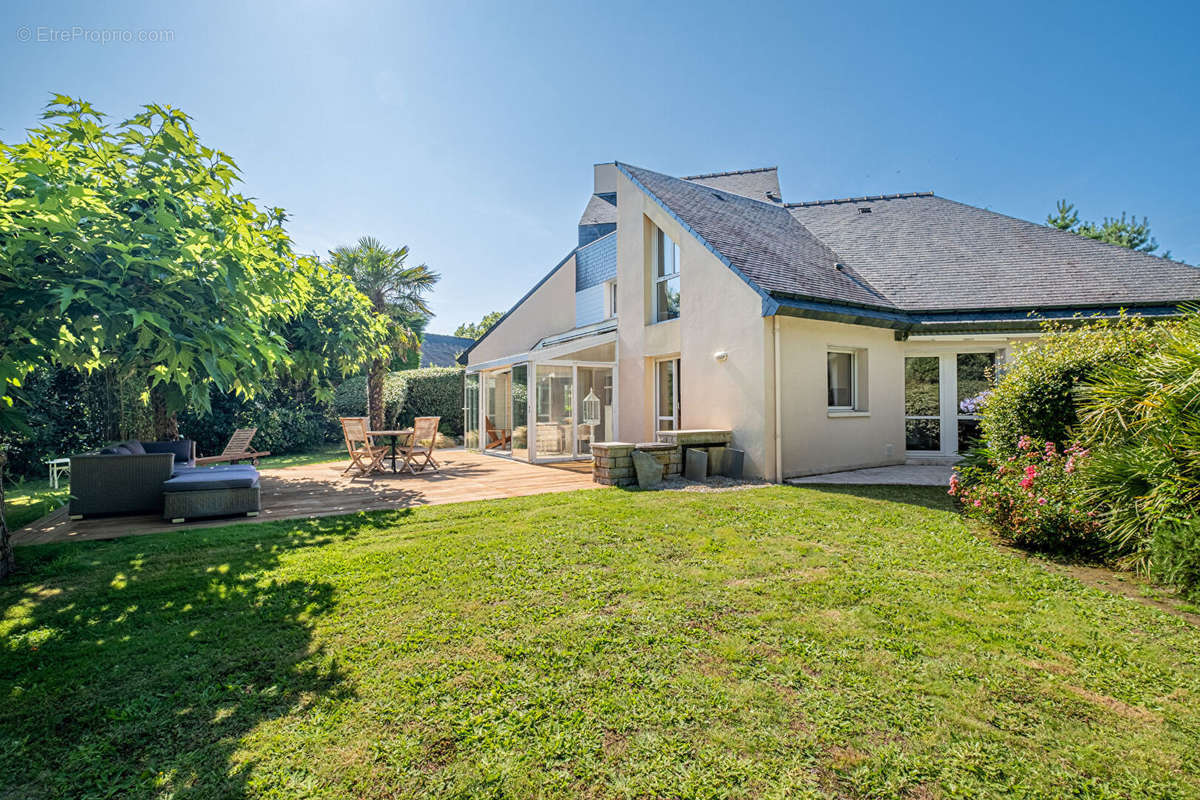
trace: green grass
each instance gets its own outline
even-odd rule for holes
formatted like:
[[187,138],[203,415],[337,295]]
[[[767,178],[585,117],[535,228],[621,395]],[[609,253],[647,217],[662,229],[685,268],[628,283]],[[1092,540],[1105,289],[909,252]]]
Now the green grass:
[[49,479],[28,479],[5,485],[5,515],[9,528],[14,530],[40,518],[61,505],[67,502],[69,493],[65,477],[58,489],[51,489]]
[[302,453],[267,457],[260,460],[260,467],[273,469],[287,467],[302,466],[348,460],[346,448],[344,444],[340,442],[336,444],[327,444],[313,450]]
[[1174,616],[1049,571],[973,536],[938,489],[829,490],[775,487],[713,494],[588,491],[342,518],[187,530],[115,541],[19,548],[20,573],[0,591],[0,796],[29,797],[513,797],[1200,797],[1200,630]]

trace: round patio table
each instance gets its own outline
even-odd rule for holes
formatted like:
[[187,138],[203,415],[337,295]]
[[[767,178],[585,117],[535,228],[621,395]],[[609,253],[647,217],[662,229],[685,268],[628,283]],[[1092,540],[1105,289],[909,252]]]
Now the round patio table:
[[397,473],[397,455],[398,441],[400,437],[404,437],[406,441],[414,432],[412,428],[405,428],[407,429],[369,430],[366,433],[371,436],[388,437],[390,440],[390,447],[391,469],[392,473]]

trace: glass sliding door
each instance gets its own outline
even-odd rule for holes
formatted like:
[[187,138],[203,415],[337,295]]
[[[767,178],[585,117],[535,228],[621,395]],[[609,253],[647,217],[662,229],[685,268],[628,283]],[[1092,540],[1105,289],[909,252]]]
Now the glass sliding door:
[[910,452],[936,453],[942,450],[940,356],[911,356],[905,358],[905,393],[904,397],[906,438],[906,450]]
[[507,371],[485,373],[483,378],[484,388],[484,416],[485,430],[484,451],[509,454],[512,448],[512,425],[510,404],[511,394],[511,373]]
[[991,387],[991,379],[997,355],[993,352],[956,353],[956,413],[957,452],[964,453],[977,445],[981,437],[979,417],[978,413],[986,396]]
[[512,454],[514,458],[522,460],[529,460],[528,427],[528,365],[517,365],[512,368],[511,379]]
[[580,399],[578,404],[576,441],[579,455],[590,455],[592,442],[611,441],[614,421],[613,414],[613,370],[609,367],[582,367],[577,367],[578,377],[577,395]]
[[478,373],[464,375],[464,446],[468,449],[478,449],[480,445],[479,438],[479,389],[480,383]]
[[540,364],[535,366],[535,422],[536,426],[534,444],[537,459],[573,456],[574,406],[573,399],[574,368],[570,366]]

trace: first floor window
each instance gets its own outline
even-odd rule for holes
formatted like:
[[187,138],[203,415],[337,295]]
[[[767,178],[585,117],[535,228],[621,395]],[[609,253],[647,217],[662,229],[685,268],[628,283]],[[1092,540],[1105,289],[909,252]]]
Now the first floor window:
[[680,414],[679,359],[669,359],[656,362],[655,369],[655,415],[656,430],[677,430],[679,426]]
[[827,356],[827,404],[830,409],[843,410],[853,410],[856,402],[856,354],[852,351],[828,351]]
[[655,244],[654,293],[654,321],[658,322],[678,318],[680,314],[680,256],[678,246],[661,230],[656,229]]

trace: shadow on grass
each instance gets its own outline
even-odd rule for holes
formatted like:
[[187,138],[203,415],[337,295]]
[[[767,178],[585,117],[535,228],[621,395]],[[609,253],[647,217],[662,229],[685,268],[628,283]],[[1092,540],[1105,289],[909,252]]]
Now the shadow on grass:
[[939,511],[956,511],[955,499],[948,495],[946,488],[941,486],[881,485],[831,484],[807,483],[793,487],[797,489],[811,490],[823,493],[851,496],[865,499],[908,504]]
[[0,589],[0,697],[0,785],[21,797],[243,797],[253,765],[235,761],[240,739],[264,722],[353,694],[336,659],[313,642],[313,622],[333,607],[333,585],[323,580],[281,579],[270,574],[287,554],[306,549],[318,560],[320,548],[395,522],[397,513],[188,531],[156,537],[23,548],[17,576]]

